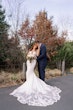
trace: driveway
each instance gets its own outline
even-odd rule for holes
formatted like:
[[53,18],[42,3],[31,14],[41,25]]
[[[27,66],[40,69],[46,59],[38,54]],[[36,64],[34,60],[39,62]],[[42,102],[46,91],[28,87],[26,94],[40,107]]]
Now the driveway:
[[38,107],[25,105],[18,102],[15,97],[9,95],[9,93],[11,93],[14,89],[18,87],[18,86],[4,88],[0,88],[0,110],[73,110],[73,75],[70,74],[70,75],[59,77],[51,79],[45,82],[50,85],[59,87],[62,91],[60,95],[61,95],[61,99],[56,103],[55,103],[52,105],[45,107]]

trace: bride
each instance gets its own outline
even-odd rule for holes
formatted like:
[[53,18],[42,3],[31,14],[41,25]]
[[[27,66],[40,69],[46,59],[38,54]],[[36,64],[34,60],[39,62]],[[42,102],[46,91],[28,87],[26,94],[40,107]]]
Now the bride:
[[46,106],[54,104],[54,102],[58,102],[56,101],[60,100],[60,96],[59,94],[61,91],[59,88],[50,86],[51,85],[48,85],[43,81],[36,76],[34,72],[34,69],[36,65],[37,60],[37,56],[39,56],[40,50],[39,46],[38,48],[37,45],[34,45],[32,49],[28,52],[27,57],[27,66],[26,79],[25,83],[24,83],[19,87],[15,89],[12,93],[9,94],[12,95],[16,97],[17,97],[17,99],[20,103],[25,104],[31,105],[34,106]]

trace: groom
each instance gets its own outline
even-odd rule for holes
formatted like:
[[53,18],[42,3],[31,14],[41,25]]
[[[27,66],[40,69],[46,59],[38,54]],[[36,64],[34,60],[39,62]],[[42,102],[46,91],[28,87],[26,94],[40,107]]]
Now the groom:
[[38,57],[37,58],[38,66],[39,76],[40,80],[41,78],[44,82],[45,78],[45,70],[47,63],[47,59],[46,50],[46,46],[40,42],[38,41],[34,42],[39,46],[40,46],[40,53]]

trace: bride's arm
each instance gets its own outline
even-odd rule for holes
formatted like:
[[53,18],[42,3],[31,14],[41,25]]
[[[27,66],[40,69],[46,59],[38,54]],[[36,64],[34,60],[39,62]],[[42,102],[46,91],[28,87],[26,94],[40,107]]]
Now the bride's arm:
[[37,58],[40,54],[40,47],[38,47],[38,49],[36,50]]

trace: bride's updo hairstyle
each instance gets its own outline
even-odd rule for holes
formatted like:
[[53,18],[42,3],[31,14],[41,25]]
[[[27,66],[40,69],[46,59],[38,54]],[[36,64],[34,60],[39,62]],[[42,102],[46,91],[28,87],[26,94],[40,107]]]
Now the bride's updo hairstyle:
[[[41,42],[38,40],[36,40],[36,41],[29,45],[28,46],[28,51],[32,51],[32,50],[35,44],[36,45]],[[38,46],[36,46],[35,50],[39,49],[38,48]]]
[[30,44],[28,47],[28,51],[31,51],[33,49],[34,43]]
[[35,40],[34,45],[36,45],[36,51],[38,48],[38,44],[42,43],[38,40]]

